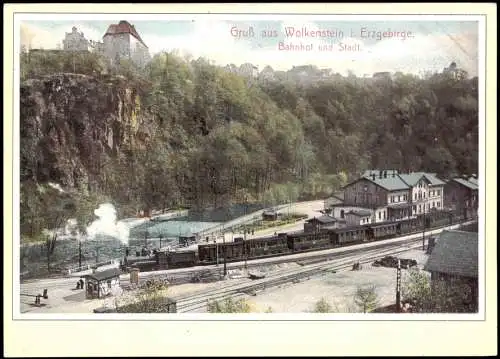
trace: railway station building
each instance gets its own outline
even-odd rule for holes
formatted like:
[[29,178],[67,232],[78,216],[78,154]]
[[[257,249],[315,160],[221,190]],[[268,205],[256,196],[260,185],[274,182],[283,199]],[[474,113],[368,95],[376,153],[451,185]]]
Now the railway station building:
[[344,219],[347,213],[371,211],[371,217],[367,220],[363,217],[358,224],[369,223],[378,223],[388,221],[395,221],[407,219],[430,212],[443,209],[444,189],[445,182],[437,178],[435,174],[423,172],[400,173],[396,170],[367,170],[357,179],[343,187],[344,193],[343,203],[333,206],[332,215],[336,218]]

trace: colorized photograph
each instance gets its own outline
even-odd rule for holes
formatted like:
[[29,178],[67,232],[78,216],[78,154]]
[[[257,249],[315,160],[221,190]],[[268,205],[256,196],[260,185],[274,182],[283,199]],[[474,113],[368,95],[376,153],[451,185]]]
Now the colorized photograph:
[[15,57],[19,88],[19,217],[13,216],[18,233],[19,298],[19,314],[163,313],[167,316],[182,313],[272,313],[391,314],[478,314],[484,299],[480,295],[479,215],[485,215],[479,193],[485,180],[480,158],[480,139],[486,120],[480,116],[479,81],[484,54],[479,54],[479,21],[462,16],[436,20],[390,16],[372,18],[296,16],[227,16],[223,18],[198,15],[153,20],[111,16],[107,19],[56,18],[46,15],[21,20]]

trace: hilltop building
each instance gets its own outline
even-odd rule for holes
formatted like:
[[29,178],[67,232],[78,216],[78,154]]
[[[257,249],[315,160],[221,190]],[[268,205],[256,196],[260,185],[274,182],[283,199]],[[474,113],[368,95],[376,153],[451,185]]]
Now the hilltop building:
[[63,50],[68,51],[90,51],[100,53],[109,59],[112,64],[118,64],[121,59],[128,59],[132,61],[139,67],[144,67],[151,59],[148,48],[133,25],[126,21],[121,21],[117,24],[111,24],[108,28],[103,37],[103,42],[100,42],[86,39],[83,32],[79,32],[77,28],[73,27],[71,33],[66,33],[63,42]]
[[85,37],[83,32],[78,32],[77,27],[72,27],[72,31],[69,33],[65,33],[65,37],[63,40],[63,50],[68,51],[90,51],[90,42]]
[[144,67],[150,59],[149,51],[147,46],[138,33],[133,25],[126,21],[120,21],[119,23],[110,25],[103,37],[104,54],[115,64],[119,62],[123,58],[132,60],[135,63],[140,67]]

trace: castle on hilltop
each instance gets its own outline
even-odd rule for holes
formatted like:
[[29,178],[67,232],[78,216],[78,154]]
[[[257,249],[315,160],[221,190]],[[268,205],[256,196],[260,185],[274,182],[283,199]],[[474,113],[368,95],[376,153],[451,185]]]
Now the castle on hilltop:
[[111,64],[118,64],[121,59],[129,59],[135,63],[138,67],[144,67],[151,59],[148,48],[138,33],[133,25],[126,21],[121,21],[117,24],[111,24],[105,33],[102,42],[94,41],[86,39],[83,32],[78,32],[77,28],[73,27],[71,33],[66,33],[63,42],[63,50],[68,51],[88,51],[100,53],[110,60]]

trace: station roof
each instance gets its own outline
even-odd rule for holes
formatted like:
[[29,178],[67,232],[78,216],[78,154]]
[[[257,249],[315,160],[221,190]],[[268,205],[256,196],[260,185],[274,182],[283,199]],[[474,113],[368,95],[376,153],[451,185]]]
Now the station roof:
[[98,281],[106,280],[111,278],[118,277],[120,276],[121,272],[121,270],[117,268],[113,268],[106,270],[102,271],[98,271],[94,273],[84,276],[84,277]]
[[478,233],[461,231],[449,231],[444,231],[439,235],[434,248],[424,268],[426,271],[443,273],[451,275],[478,278]]

